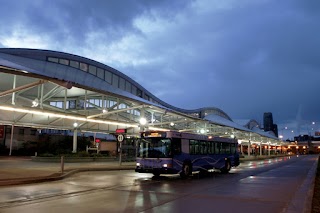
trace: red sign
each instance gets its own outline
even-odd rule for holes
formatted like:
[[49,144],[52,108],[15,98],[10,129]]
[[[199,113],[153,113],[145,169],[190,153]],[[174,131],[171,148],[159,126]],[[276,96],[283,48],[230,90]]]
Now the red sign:
[[4,125],[0,126],[0,138],[3,138],[4,136],[4,126],[2,126]]
[[100,143],[102,141],[100,139],[96,139],[95,141],[96,143]]
[[116,133],[120,133],[120,134],[128,132],[127,131],[127,129],[116,129]]

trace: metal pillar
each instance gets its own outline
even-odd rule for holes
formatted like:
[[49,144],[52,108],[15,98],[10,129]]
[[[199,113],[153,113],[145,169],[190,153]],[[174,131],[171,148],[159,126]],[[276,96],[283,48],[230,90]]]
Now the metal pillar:
[[12,147],[13,139],[14,129],[14,125],[10,126],[12,127],[11,132],[11,136],[10,145],[9,156],[11,156],[12,152]]
[[73,149],[72,153],[76,153],[77,151],[77,129],[74,129],[73,136]]
[[[15,105],[15,92],[13,92],[12,95],[12,105]],[[14,75],[13,84],[13,89],[17,88],[16,87],[16,75]]]
[[260,144],[260,156],[262,156],[262,141]]
[[270,156],[270,150],[271,146],[270,145],[270,141],[268,144],[268,156]]
[[251,148],[251,141],[249,139],[248,146],[248,156],[250,156]]

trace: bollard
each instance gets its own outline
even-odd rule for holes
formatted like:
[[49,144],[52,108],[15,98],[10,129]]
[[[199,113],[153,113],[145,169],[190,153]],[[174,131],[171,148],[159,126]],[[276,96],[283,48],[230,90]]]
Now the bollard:
[[64,173],[64,156],[61,156],[61,173]]

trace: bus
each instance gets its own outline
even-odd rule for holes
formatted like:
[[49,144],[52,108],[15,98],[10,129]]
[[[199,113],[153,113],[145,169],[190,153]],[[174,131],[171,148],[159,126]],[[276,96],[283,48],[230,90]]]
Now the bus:
[[192,172],[207,172],[211,170],[217,169],[224,173],[228,173],[232,167],[240,165],[237,139],[232,138],[214,137],[203,135],[173,131],[148,131],[141,133],[141,136],[138,142],[136,162],[136,167],[135,171],[141,173],[151,173],[155,176],[158,176],[162,174],[180,174],[181,178],[185,178],[192,175]]

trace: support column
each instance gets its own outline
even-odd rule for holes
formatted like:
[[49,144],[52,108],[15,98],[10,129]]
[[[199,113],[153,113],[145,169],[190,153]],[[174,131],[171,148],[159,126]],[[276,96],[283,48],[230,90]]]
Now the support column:
[[[15,105],[15,92],[13,92],[12,95],[12,105]],[[13,84],[13,89],[17,88],[16,87],[16,75],[14,75]]]
[[240,148],[241,155],[243,155],[243,145],[241,143]]
[[270,156],[270,150],[271,146],[270,145],[270,141],[268,144],[268,156]]
[[72,153],[76,153],[77,151],[77,129],[74,129],[73,138],[73,149]]
[[14,125],[12,125],[11,128],[11,136],[10,145],[9,156],[11,156],[12,152],[12,147],[13,139],[14,129]]
[[260,144],[260,156],[262,156],[262,141]]
[[251,148],[251,141],[249,139],[248,146],[248,156],[250,156]]

